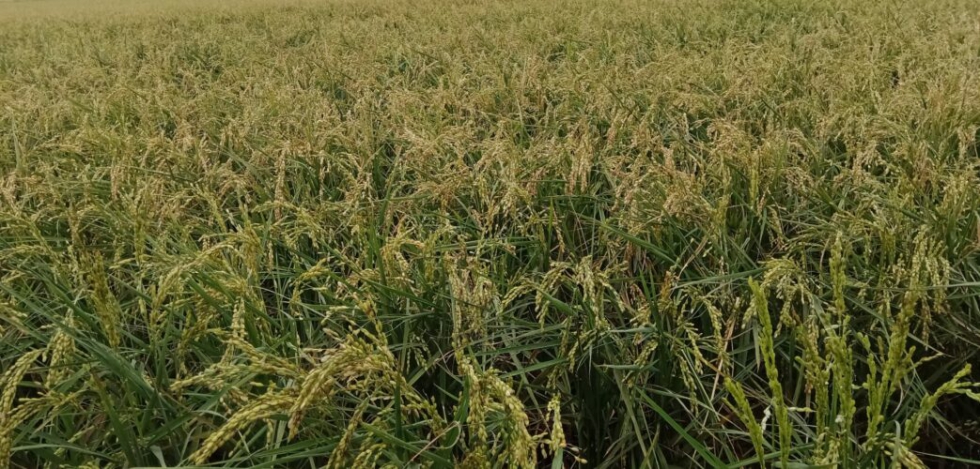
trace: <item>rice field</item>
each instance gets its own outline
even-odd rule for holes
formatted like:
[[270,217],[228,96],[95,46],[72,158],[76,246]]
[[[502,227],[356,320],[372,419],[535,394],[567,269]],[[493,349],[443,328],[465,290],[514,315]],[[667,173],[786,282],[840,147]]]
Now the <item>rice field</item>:
[[954,468],[980,464],[980,306],[980,2],[857,0],[245,0],[235,4],[213,0],[0,1],[0,469],[181,467],[320,468]]

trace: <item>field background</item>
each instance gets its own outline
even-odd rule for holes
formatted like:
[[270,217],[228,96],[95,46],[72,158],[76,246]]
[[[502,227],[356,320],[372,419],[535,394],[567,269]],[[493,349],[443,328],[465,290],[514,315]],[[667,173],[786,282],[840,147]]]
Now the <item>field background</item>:
[[314,1],[38,1],[0,3],[0,468],[245,467],[962,467],[980,462],[977,351],[980,329],[980,3],[973,1],[746,0]]

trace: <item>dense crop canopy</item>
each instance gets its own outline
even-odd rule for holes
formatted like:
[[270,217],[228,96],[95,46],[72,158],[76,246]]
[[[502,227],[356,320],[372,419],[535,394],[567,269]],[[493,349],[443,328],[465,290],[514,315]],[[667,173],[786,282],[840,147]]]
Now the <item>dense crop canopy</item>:
[[745,467],[893,467],[956,466],[980,460],[977,352],[980,330],[980,1],[781,0],[279,1],[157,3],[115,0],[93,6],[70,0],[0,2],[0,468],[219,466],[228,467]]

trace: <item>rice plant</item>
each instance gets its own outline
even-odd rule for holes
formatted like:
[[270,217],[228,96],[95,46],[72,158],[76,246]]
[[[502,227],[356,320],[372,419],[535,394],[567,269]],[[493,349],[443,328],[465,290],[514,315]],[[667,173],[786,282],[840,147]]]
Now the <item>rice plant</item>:
[[975,368],[980,330],[980,2],[960,0],[901,2],[846,0],[492,0],[245,0],[236,4],[214,1],[44,0],[0,4],[0,468],[272,467],[319,468],[405,467],[778,468],[957,467],[980,464],[980,376]]

